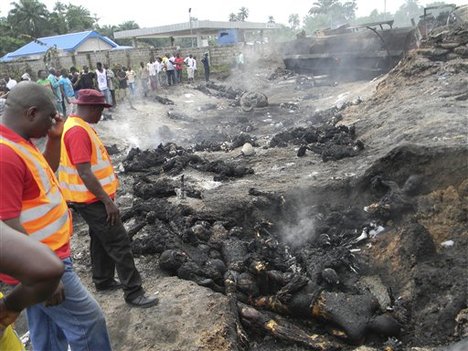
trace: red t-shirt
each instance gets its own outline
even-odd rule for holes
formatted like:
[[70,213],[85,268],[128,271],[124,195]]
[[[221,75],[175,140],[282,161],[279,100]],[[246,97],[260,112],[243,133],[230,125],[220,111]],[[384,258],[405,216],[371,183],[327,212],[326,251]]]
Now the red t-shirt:
[[[64,137],[64,141],[65,147],[71,162],[74,165],[84,163],[90,163],[92,154],[92,143],[87,131],[83,128],[79,126],[76,126],[71,128],[65,133]],[[89,204],[99,201],[98,198],[85,203]],[[109,195],[113,200],[114,194]]]
[[183,69],[184,59],[181,57],[177,57],[175,58],[176,70],[181,70]]
[[[16,218],[20,216],[23,201],[33,199],[39,195],[39,188],[32,174],[21,157],[17,155],[15,151],[5,144],[0,144],[0,220],[7,220]],[[15,142],[24,141],[35,147],[32,142],[23,138],[0,123],[0,136]],[[70,256],[70,245],[68,243],[55,250],[56,255],[62,259],[66,258]],[[0,274],[0,279],[9,284],[17,284],[17,281],[6,275]]]
[[77,126],[71,128],[65,133],[64,137],[64,141],[67,153],[73,165],[91,162],[92,148],[92,143],[89,136],[87,132],[84,128]]

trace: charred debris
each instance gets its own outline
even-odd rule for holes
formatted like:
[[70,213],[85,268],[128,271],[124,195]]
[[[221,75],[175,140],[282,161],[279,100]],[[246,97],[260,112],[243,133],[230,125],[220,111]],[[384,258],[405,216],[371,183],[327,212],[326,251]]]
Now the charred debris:
[[[168,274],[191,281],[228,297],[236,324],[239,349],[255,349],[258,344],[292,345],[299,350],[350,350],[361,344],[389,351],[403,350],[407,347],[447,344],[467,336],[467,329],[466,254],[461,254],[468,245],[466,233],[467,207],[461,199],[467,195],[466,164],[459,166],[468,156],[466,147],[431,147],[412,145],[398,146],[373,163],[361,177],[322,186],[295,190],[288,193],[252,188],[238,198],[227,197],[214,211],[190,205],[188,198],[202,200],[205,194],[185,176],[191,169],[212,176],[214,182],[234,182],[244,177],[254,177],[255,171],[242,153],[228,161],[206,156],[209,152],[224,151],[229,152],[249,144],[253,148],[280,148],[292,145],[296,147],[291,157],[304,157],[310,152],[320,155],[322,162],[333,162],[348,157],[356,157],[366,147],[358,137],[359,129],[338,124],[348,104],[309,115],[303,126],[292,126],[271,136],[267,144],[262,144],[253,134],[240,133],[233,137],[223,134],[212,140],[203,140],[188,148],[169,143],[152,150],[132,149],[122,162],[124,175],[132,179],[134,200],[132,205],[122,216],[131,236],[134,255],[156,255],[159,267]],[[228,99],[231,105],[247,113],[270,108],[292,110],[298,105],[270,106],[266,97],[213,83],[196,87],[204,93]],[[446,225],[448,220],[458,244],[436,242],[427,227]],[[463,37],[464,41],[443,54],[455,54],[465,57],[466,29],[459,29],[457,40]],[[270,79],[287,79],[298,76],[287,70],[276,70]],[[443,32],[430,39],[440,48],[442,38],[454,40],[452,34]],[[397,67],[394,74],[399,74],[412,65]],[[428,55],[428,49],[423,49],[419,55]],[[447,194],[453,194],[451,200],[443,200]],[[446,169],[454,169],[449,176]]]

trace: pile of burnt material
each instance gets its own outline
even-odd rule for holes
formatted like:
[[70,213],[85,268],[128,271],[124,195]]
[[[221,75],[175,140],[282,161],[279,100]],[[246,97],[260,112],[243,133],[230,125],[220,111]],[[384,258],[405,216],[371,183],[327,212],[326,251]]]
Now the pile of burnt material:
[[[452,251],[440,251],[426,226],[416,222],[418,206],[422,206],[426,214],[420,213],[420,218],[433,217],[435,208],[426,195],[434,185],[440,186],[430,173],[425,176],[414,173],[436,167],[432,172],[440,173],[452,163],[446,161],[456,153],[451,149],[432,157],[424,150],[418,153],[410,148],[399,148],[375,164],[351,189],[346,185],[314,190],[287,197],[276,193],[251,188],[248,200],[228,201],[215,210],[201,212],[185,205],[168,201],[167,197],[174,196],[174,183],[161,179],[154,183],[159,192],[143,189],[135,189],[136,196],[132,208],[122,215],[122,220],[129,225],[134,253],[140,255],[157,255],[160,269],[170,274],[227,295],[237,323],[240,342],[257,341],[266,335],[313,350],[341,350],[351,349],[346,343],[355,345],[364,343],[379,350],[401,350],[403,345],[436,345],[454,340],[453,331],[457,320],[457,335],[464,335],[462,328],[466,327],[466,285],[463,276],[466,264],[467,235],[460,234]],[[466,212],[459,210],[460,227],[466,222]],[[135,183],[148,185],[152,182],[140,176]],[[458,169],[460,180],[466,178],[464,169]],[[460,186],[460,193],[466,194],[466,186]],[[383,174],[394,174],[389,179]],[[466,158],[466,149],[461,155]]]
[[253,146],[258,147],[257,138],[246,133],[241,133],[233,137],[224,134],[216,135],[211,135],[209,139],[204,139],[196,144],[194,147],[194,151],[208,151],[212,152],[219,151],[223,151],[227,152],[243,146],[246,142]]
[[441,27],[437,28],[434,32],[430,33],[426,40],[422,41],[421,46],[416,52],[421,55],[426,57],[434,61],[445,61],[455,59],[462,59],[468,57],[468,21],[453,28]]
[[309,150],[320,155],[323,161],[338,160],[348,157],[356,156],[364,147],[364,143],[356,138],[354,125],[350,127],[344,126],[323,125],[319,127],[311,126],[292,129],[276,134],[270,141],[270,147],[285,147],[289,144],[300,146],[298,151],[297,156],[301,157],[306,155],[306,151]]
[[214,180],[219,181],[231,178],[239,178],[249,174],[254,174],[254,169],[243,166],[242,161],[234,162],[226,162],[221,160],[209,161],[195,154],[191,151],[171,143],[160,145],[155,149],[142,151],[138,148],[132,148],[123,163],[125,172],[142,172],[149,175],[167,174],[175,177],[188,167],[203,172],[208,172],[215,173]]
[[224,98],[231,100],[235,100],[238,103],[241,96],[245,91],[228,86],[211,82],[207,82],[206,84],[202,84],[195,87],[195,89],[199,90],[207,95],[212,96]]
[[296,75],[297,74],[293,71],[280,67],[279,67],[275,69],[275,70],[267,79],[269,80],[284,79],[284,80],[295,77]]
[[[231,204],[234,215],[224,215],[217,218],[196,213],[186,206],[173,204],[162,198],[150,197],[146,199],[137,198],[132,208],[122,216],[125,221],[133,217],[134,225],[129,231],[133,237],[138,232],[132,243],[134,254],[158,254],[160,268],[170,274],[227,295],[234,310],[239,313],[239,339],[244,342],[259,335],[270,335],[281,340],[305,346],[314,350],[337,350],[347,348],[341,343],[361,344],[370,335],[382,345],[387,337],[399,335],[403,321],[400,317],[402,311],[390,295],[383,303],[366,287],[357,283],[367,270],[366,265],[354,251],[359,230],[367,225],[371,227],[371,216],[362,210],[339,208],[312,209],[307,214],[315,223],[306,240],[290,249],[283,239],[284,233],[289,231],[284,226],[266,221],[254,222],[250,206]],[[277,195],[253,190],[250,195],[259,197],[275,206],[284,206]],[[298,216],[293,207],[294,215],[283,213],[293,220]],[[291,227],[288,234],[295,235],[295,229]]]

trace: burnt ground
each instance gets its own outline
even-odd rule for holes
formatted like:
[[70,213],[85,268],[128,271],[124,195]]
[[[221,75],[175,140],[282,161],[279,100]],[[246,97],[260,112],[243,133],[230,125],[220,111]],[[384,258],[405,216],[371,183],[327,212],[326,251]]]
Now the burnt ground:
[[[160,97],[172,99],[174,105],[161,104],[162,99],[135,99],[131,105],[124,101],[112,115],[112,120],[102,121],[97,128],[107,145],[117,145],[112,156],[122,184],[118,198],[126,227],[132,237],[134,253],[148,293],[160,295],[160,306],[147,310],[129,309],[118,292],[96,294],[90,281],[87,228],[77,216],[73,246],[77,271],[104,307],[115,350],[335,350],[414,350],[465,349],[468,335],[467,265],[468,239],[468,179],[467,114],[468,62],[466,56],[430,52],[426,49],[408,54],[389,74],[369,82],[311,82],[310,78],[285,72],[271,58],[260,58],[257,71],[234,72],[227,78],[208,85],[182,85],[157,93]],[[240,95],[245,91],[262,92],[268,99],[267,107],[242,106]],[[253,145],[254,155],[243,156],[242,147],[246,141]]]

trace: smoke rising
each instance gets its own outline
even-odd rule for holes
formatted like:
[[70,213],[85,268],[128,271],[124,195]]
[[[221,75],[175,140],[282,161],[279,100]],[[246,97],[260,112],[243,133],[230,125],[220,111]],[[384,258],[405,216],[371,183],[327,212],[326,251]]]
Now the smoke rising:
[[279,233],[283,240],[287,243],[294,248],[299,247],[305,244],[306,242],[315,240],[316,234],[316,217],[314,212],[315,206],[305,206],[300,209],[292,222],[284,222],[280,224],[280,228]]

